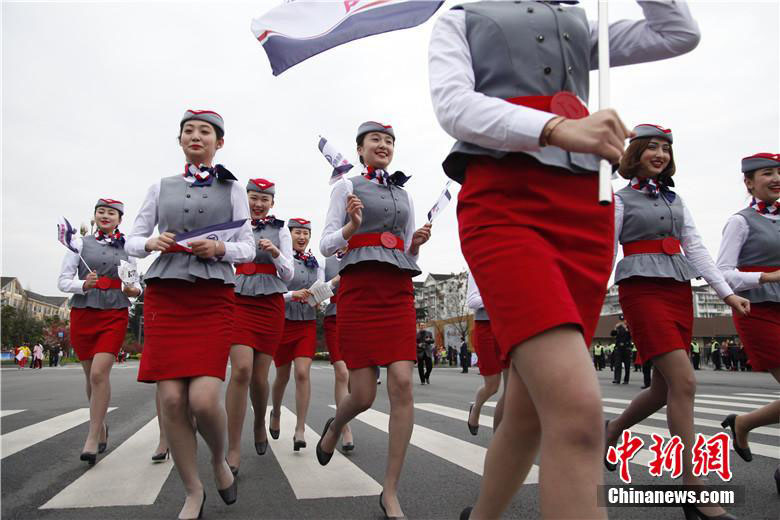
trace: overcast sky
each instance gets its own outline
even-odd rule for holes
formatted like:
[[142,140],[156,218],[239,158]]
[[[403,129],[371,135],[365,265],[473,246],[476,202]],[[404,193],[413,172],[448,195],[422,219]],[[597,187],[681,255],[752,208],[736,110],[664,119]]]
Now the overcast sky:
[[[316,251],[328,203],[330,169],[316,147],[319,133],[326,137],[355,162],[354,134],[359,122],[370,119],[393,124],[398,138],[393,168],[414,176],[406,185],[415,202],[419,225],[447,180],[439,166],[453,142],[435,120],[428,91],[427,46],[434,19],[419,27],[364,39],[327,51],[274,78],[264,52],[249,30],[251,19],[279,4],[279,0],[247,2],[2,2],[2,275],[18,277],[25,288],[48,295],[60,294],[55,286],[64,249],[55,239],[56,218],[64,215],[76,226],[90,219],[96,198],[107,197],[123,200],[127,211],[120,229],[127,233],[150,183],[181,171],[185,159],[175,139],[181,114],[188,108],[217,110],[226,121],[225,147],[215,157],[245,183],[248,178],[265,177],[278,183],[275,214],[281,218],[304,217],[313,221],[312,249]],[[671,60],[615,69],[612,75],[612,103],[627,125],[654,122],[674,130],[677,191],[684,197],[713,256],[717,254],[721,229],[727,218],[747,203],[740,172],[740,157],[761,151],[780,152],[778,1],[707,1],[689,1],[702,33],[701,44],[691,53]],[[425,272],[454,272],[466,267],[459,249],[454,203],[436,220],[431,241],[422,248],[420,264]],[[642,17],[634,1],[611,1],[611,20]],[[592,75],[591,109],[597,105],[596,75]],[[597,2],[590,0],[581,3],[595,19]],[[449,0],[439,13],[457,3]],[[614,181],[617,190],[625,181]]]

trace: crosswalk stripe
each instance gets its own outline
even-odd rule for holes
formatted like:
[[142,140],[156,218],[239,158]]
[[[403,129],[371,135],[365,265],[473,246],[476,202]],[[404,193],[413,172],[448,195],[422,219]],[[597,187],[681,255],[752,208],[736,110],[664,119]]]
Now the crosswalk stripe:
[[[81,408],[53,418],[1,435],[0,443],[3,459],[29,447],[64,432],[89,420],[89,408]],[[108,412],[114,411],[115,407],[109,407]]]
[[766,398],[770,398],[774,400],[780,399],[780,395],[776,394],[766,393],[767,394],[757,393],[736,393],[735,395],[741,396],[762,397]]
[[[468,421],[468,411],[453,408],[432,403],[415,403],[414,407],[419,409],[425,411],[448,417],[459,420],[465,423]],[[492,428],[493,422],[493,418],[484,414],[480,414],[479,421],[479,425],[485,427]]]
[[768,403],[772,402],[776,399],[759,398],[753,397],[743,397],[731,396],[712,394],[697,394],[697,397],[712,398],[716,398],[721,399],[742,401],[757,402]]
[[[481,446],[467,442],[415,424],[410,442],[410,444],[481,476],[483,471],[485,454],[487,450]],[[389,415],[370,409],[358,415],[356,419],[388,434]],[[538,484],[538,471],[537,467],[532,467],[523,484]]]
[[0,413],[0,418],[4,417],[18,413],[25,411],[26,410],[1,410]]
[[159,438],[158,422],[156,417],[102,459],[98,458],[98,463],[43,505],[39,509],[51,509],[97,507],[149,505],[154,503],[174,465],[169,462],[153,464],[149,458]]
[[[713,400],[700,399],[698,395],[695,398],[695,404],[708,404],[719,405],[728,407],[726,415],[734,412],[733,408],[745,408],[750,410],[754,410],[761,407],[761,405],[739,403]],[[630,400],[610,398],[602,398],[603,401],[618,403],[627,403],[631,402]]]
[[280,430],[285,433],[285,437],[275,440],[269,437],[269,444],[297,499],[313,499],[335,497],[346,497],[379,495],[382,490],[382,486],[339,452],[335,451],[330,463],[323,468],[316,459],[315,448],[321,432],[316,432],[307,425],[305,432],[308,447],[296,453],[292,449],[292,435],[295,429],[296,415],[285,407],[281,407]]

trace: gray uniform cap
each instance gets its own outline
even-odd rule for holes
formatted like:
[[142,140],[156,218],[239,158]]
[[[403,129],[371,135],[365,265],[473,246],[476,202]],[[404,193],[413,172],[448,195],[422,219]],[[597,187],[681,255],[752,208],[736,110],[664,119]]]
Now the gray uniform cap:
[[771,168],[780,167],[780,154],[763,153],[759,153],[752,156],[746,157],[742,159],[742,172],[747,173],[763,168]]
[[288,229],[300,228],[307,229],[311,231],[311,222],[308,220],[300,218],[293,218],[288,220]]
[[269,181],[261,178],[255,179],[250,179],[247,184],[246,189],[248,192],[251,191],[267,194],[274,196],[275,194],[275,183]]
[[656,125],[648,124],[641,124],[636,126],[633,130],[637,135],[629,140],[632,142],[636,139],[643,138],[651,138],[655,137],[665,139],[671,144],[673,143],[673,138],[672,131]]
[[122,216],[124,213],[124,206],[122,202],[117,200],[105,198],[99,198],[95,205],[95,211],[99,207],[107,207],[112,208],[118,211]]
[[180,130],[182,129],[185,122],[191,120],[200,120],[209,123],[220,131],[223,137],[225,133],[224,119],[219,114],[213,111],[205,110],[195,110],[189,109],[184,114],[180,123]]
[[391,125],[384,125],[380,123],[373,121],[368,121],[361,124],[358,129],[356,139],[357,143],[360,144],[361,138],[366,134],[372,132],[377,132],[384,133],[391,136],[395,142],[395,135],[393,129]]

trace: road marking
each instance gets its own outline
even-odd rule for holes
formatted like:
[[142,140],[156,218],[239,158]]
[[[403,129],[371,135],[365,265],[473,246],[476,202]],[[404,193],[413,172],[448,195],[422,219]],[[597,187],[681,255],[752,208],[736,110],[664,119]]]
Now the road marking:
[[[481,446],[463,441],[457,438],[415,424],[411,437],[410,444],[481,476],[483,471],[485,454],[487,450]],[[389,415],[370,409],[356,416],[356,419],[388,434]],[[523,484],[537,484],[539,475],[537,467],[533,465]]]
[[[414,407],[419,409],[425,411],[459,420],[465,423],[468,421],[468,411],[453,408],[432,403],[415,403]],[[479,421],[479,425],[490,428],[492,429],[493,421],[493,417],[480,414]]]
[[[89,408],[81,408],[61,415],[2,435],[0,439],[0,445],[2,448],[2,459],[14,454],[31,446],[55,436],[83,423],[89,421]],[[115,407],[109,407],[108,412],[115,410]]]
[[751,393],[738,393],[734,395],[743,396],[761,397],[770,398],[773,400],[777,400],[780,396],[780,395],[776,394],[771,394]]
[[1,410],[0,413],[0,418],[4,417],[18,413],[25,411],[26,410]]
[[285,407],[281,407],[280,429],[285,437],[275,440],[269,436],[269,444],[297,499],[309,499],[379,495],[382,490],[381,485],[344,456],[337,449],[328,465],[324,467],[318,463],[315,450],[321,431],[315,431],[307,425],[305,430],[307,447],[296,453],[292,448],[292,439],[296,421],[296,415]]
[[153,463],[150,459],[153,449],[157,444],[159,437],[158,421],[156,417],[103,458],[98,458],[98,463],[43,505],[39,509],[52,509],[150,505],[154,503],[173,467],[173,463],[169,460],[161,463]]
[[769,403],[775,401],[776,399],[759,398],[751,397],[743,397],[731,396],[712,394],[697,394],[696,397],[713,398],[724,399],[728,400],[747,401],[760,402],[765,403]]
[[[723,429],[720,421],[713,421],[694,417],[694,424],[700,426],[719,429]],[[759,427],[751,430],[751,433],[760,434],[770,436],[780,437],[780,430],[775,428]],[[608,407],[603,407],[604,412],[618,415],[622,413],[624,409]],[[654,413],[647,418],[662,421],[668,420],[665,414]]]

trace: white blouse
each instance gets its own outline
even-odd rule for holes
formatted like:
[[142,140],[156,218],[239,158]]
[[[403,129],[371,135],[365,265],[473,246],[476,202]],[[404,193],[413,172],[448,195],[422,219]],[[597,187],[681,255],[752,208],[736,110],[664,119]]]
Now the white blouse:
[[[83,248],[83,239],[80,237],[74,237],[71,241],[71,246],[78,250],[79,254],[73,252],[68,250],[63,258],[61,266],[61,272],[58,279],[58,286],[59,290],[66,293],[81,294],[85,294],[83,286],[85,280],[78,279],[78,267],[81,260],[79,256]],[[137,261],[132,257],[128,257],[128,262],[135,266]]]
[[479,289],[476,284],[473,276],[471,272],[468,273],[467,292],[466,301],[467,305],[470,309],[475,311],[479,309],[484,307],[484,306]]
[[[761,285],[759,281],[762,272],[742,272],[737,270],[739,254],[749,235],[749,225],[742,215],[736,214],[729,218],[724,228],[717,261],[717,266],[733,290],[738,292],[757,288]],[[759,214],[763,217],[772,220],[780,220],[780,215]]]

